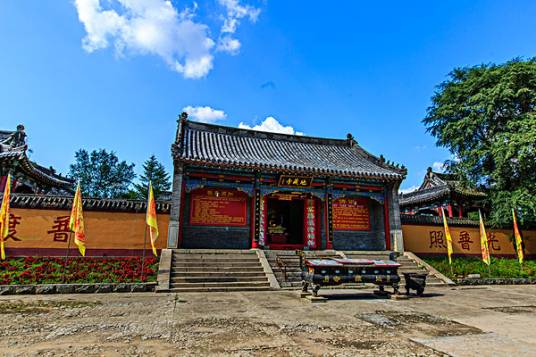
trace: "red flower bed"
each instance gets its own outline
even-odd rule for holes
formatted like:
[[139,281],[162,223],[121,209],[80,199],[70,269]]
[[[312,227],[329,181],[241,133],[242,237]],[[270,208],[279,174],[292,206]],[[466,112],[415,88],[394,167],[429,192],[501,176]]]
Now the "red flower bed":
[[146,257],[142,275],[142,257],[117,258],[97,257],[75,257],[67,259],[56,257],[26,257],[9,259],[0,263],[0,285],[17,284],[43,284],[66,283],[124,283],[156,281],[158,266],[158,260],[153,257]]

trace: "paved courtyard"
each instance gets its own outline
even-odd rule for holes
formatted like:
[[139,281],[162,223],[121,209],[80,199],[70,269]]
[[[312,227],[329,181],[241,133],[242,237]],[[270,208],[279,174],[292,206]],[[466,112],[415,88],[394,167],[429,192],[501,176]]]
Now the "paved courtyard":
[[313,303],[299,299],[297,292],[213,293],[209,294],[110,294],[35,296],[0,296],[0,352],[6,356],[87,356],[179,356],[183,355],[298,356],[338,355],[343,356],[468,356],[499,355],[536,356],[536,286],[505,286],[500,287],[465,287],[428,289],[425,297],[400,300],[374,298],[370,289],[350,290],[325,290],[320,293],[331,298],[327,303]]

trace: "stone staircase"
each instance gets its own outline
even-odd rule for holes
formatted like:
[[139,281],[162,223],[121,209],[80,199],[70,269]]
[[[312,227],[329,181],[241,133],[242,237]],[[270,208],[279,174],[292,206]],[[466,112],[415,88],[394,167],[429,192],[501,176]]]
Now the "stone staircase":
[[[301,288],[301,277],[300,258],[296,253],[296,251],[274,250],[265,250],[264,253],[281,288],[284,289],[297,289]],[[335,251],[331,250],[327,250],[325,251],[304,251],[306,258],[310,259],[319,258],[328,258],[332,257],[341,258],[342,256]]]
[[449,283],[445,281],[433,271],[431,271],[424,266],[419,264],[416,260],[409,257],[405,255],[401,255],[395,260],[402,265],[401,266],[398,271],[401,278],[400,285],[402,289],[405,285],[405,281],[404,277],[402,273],[407,272],[424,273],[428,273],[426,281],[426,286],[442,286],[449,285]]
[[255,291],[270,290],[270,285],[256,251],[216,250],[190,250],[176,249],[172,251],[169,273],[169,291],[176,292],[206,292],[229,291]]

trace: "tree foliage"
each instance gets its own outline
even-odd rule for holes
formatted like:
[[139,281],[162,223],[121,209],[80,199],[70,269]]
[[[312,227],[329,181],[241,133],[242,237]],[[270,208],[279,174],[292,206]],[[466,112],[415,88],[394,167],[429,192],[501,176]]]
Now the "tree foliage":
[[134,168],[135,164],[129,164],[125,161],[120,161],[114,152],[107,152],[105,149],[95,150],[89,153],[85,150],[81,149],[75,153],[75,163],[70,165],[70,171],[69,175],[76,180],[80,180],[82,193],[87,196],[101,198],[117,198],[124,197],[127,193],[132,182],[135,177]]
[[536,59],[524,60],[517,59],[501,65],[491,64],[453,70],[446,81],[439,85],[423,121],[430,133],[436,137],[438,145],[448,148],[455,159],[447,162],[448,170],[462,176],[468,185],[477,186],[487,192],[491,206],[491,222],[496,225],[510,224],[512,220],[511,208],[519,209],[520,221],[525,224],[535,224],[536,217]]
[[143,166],[144,172],[140,177],[139,183],[134,185],[137,199],[146,199],[147,197],[149,180],[153,182],[152,183],[155,198],[159,197],[161,193],[170,189],[170,177],[165,168],[157,159],[154,154],[147,160],[146,160]]

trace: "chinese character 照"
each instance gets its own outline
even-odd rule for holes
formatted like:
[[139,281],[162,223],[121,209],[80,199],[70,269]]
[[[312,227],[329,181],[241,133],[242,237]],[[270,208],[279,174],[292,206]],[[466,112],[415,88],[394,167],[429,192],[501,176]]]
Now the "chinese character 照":
[[441,231],[430,231],[429,234],[430,241],[430,245],[429,248],[446,248],[446,247],[443,236],[443,232]]

